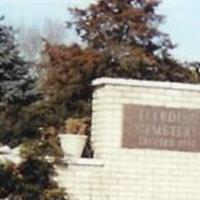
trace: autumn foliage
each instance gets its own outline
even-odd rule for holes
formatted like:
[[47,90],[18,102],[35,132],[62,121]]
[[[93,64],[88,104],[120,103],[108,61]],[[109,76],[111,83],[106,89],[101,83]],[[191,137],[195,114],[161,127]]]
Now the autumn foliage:
[[84,43],[86,47],[82,47],[76,44],[70,46],[62,45],[56,45],[52,46],[47,43],[44,53],[48,58],[47,62],[41,64],[44,74],[41,83],[44,94],[53,101],[64,105],[68,111],[68,115],[90,115],[91,99],[91,81],[96,78],[105,76],[110,77],[130,78],[139,79],[168,81],[187,82],[198,82],[198,77],[192,72],[186,68],[183,68],[170,54],[170,50],[175,47],[171,41],[168,35],[162,32],[158,29],[159,25],[163,22],[163,16],[155,13],[160,1],[134,0],[100,0],[95,4],[91,4],[87,9],[70,9],[74,19],[68,23],[69,27],[74,27]]

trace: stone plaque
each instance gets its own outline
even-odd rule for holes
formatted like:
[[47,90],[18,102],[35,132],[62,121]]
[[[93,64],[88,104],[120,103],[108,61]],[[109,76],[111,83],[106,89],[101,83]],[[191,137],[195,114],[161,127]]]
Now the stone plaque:
[[200,152],[200,109],[193,109],[175,108],[152,106],[145,106],[141,105],[126,104],[124,107],[123,137],[122,142],[122,147],[127,148],[136,148],[174,150],[181,151],[185,151]]

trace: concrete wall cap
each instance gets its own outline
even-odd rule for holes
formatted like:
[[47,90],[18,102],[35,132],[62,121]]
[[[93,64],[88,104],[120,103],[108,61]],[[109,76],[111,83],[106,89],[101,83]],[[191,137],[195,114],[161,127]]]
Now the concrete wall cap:
[[138,87],[157,88],[170,89],[177,90],[187,90],[196,91],[200,91],[200,84],[183,83],[177,82],[159,81],[143,80],[131,79],[113,78],[102,77],[94,80],[93,79],[92,86],[96,87],[105,85],[122,86],[133,86]]
[[70,165],[85,166],[91,166],[102,167],[104,166],[104,162],[102,160],[96,159],[90,158],[92,159],[86,158],[69,158],[71,159],[67,158],[63,158],[62,161],[67,164]]

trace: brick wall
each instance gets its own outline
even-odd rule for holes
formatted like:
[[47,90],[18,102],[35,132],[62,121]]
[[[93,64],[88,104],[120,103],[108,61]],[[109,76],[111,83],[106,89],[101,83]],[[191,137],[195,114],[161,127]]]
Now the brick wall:
[[59,169],[59,182],[67,189],[73,200],[137,200],[200,200],[200,153],[161,150],[143,149],[134,149],[122,148],[123,120],[123,104],[149,105],[179,108],[191,108],[200,109],[200,86],[197,85],[163,82],[144,81],[102,78],[94,81],[93,109],[92,126],[92,144],[95,152],[94,156],[94,160],[85,160],[81,163],[81,159],[73,164],[69,164],[68,168]]

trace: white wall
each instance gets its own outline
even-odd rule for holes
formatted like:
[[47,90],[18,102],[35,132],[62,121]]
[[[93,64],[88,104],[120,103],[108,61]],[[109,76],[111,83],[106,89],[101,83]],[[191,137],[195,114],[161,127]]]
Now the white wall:
[[200,86],[187,84],[174,83],[117,79],[102,78],[98,79],[93,82],[95,89],[93,97],[92,137],[92,143],[95,153],[94,155],[95,159],[90,161],[84,160],[84,162],[78,161],[59,171],[61,185],[66,187],[73,200],[137,200],[200,200],[200,153],[171,151],[163,150],[141,149],[131,149],[121,148],[121,144],[123,131],[123,104],[135,104],[161,106],[179,108],[191,108],[200,109]]

